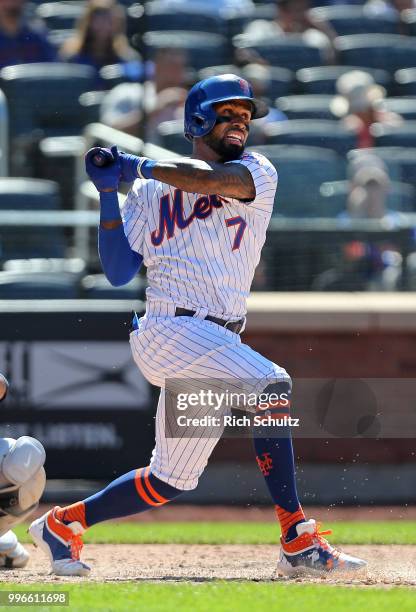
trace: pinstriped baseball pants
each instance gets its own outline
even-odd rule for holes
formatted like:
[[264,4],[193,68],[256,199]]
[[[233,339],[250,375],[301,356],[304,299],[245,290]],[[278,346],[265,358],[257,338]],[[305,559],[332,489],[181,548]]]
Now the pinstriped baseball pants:
[[162,388],[156,413],[156,443],[153,451],[150,466],[153,474],[173,487],[184,490],[190,490],[195,488],[212,452],[221,436],[217,428],[212,436],[205,434],[202,439],[186,435],[186,428],[181,438],[170,438],[165,435],[165,400],[163,391],[165,380],[170,378],[199,379],[207,378],[232,380],[238,389],[240,380],[255,380],[259,382],[258,393],[269,384],[290,378],[286,371],[241,342],[240,336],[216,324],[197,317],[156,316],[147,314],[140,322],[139,328],[130,334],[130,344],[134,360],[144,376],[152,384]]

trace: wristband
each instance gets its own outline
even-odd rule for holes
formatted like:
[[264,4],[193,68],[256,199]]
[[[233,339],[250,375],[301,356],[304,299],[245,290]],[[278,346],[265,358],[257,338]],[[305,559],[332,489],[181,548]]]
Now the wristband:
[[139,178],[144,179],[153,179],[153,169],[156,165],[156,161],[145,157],[141,157],[139,162],[138,162],[136,171]]

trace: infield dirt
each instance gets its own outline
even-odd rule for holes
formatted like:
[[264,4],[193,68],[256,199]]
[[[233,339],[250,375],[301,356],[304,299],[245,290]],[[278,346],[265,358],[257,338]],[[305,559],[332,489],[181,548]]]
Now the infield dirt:
[[[21,570],[5,570],[0,572],[0,581],[24,584],[37,582],[55,583],[94,581],[92,582],[122,582],[126,581],[175,582],[204,582],[218,579],[234,581],[239,580],[259,581],[282,580],[276,576],[275,568],[278,551],[278,546],[254,545],[178,545],[167,544],[139,545],[87,544],[84,549],[82,557],[93,569],[89,578],[63,578],[49,575],[49,563],[44,554],[32,545],[27,545],[31,558],[28,566]],[[341,547],[346,551],[368,560],[368,570],[361,575],[340,576],[334,575],[324,578],[296,578],[296,582],[311,582],[343,585],[388,587],[393,586],[406,586],[416,588],[416,546],[390,545],[358,545]]]

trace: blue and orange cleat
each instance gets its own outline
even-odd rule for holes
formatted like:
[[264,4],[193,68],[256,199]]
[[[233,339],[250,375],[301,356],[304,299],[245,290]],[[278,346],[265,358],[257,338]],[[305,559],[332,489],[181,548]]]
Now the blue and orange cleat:
[[35,521],[31,524],[28,530],[35,544],[47,553],[51,562],[52,573],[61,576],[87,576],[92,568],[80,561],[80,554],[83,546],[82,535],[85,530],[79,522],[75,521],[67,525],[57,519],[55,514],[59,507],[55,507]]
[[330,572],[350,572],[364,569],[368,565],[365,561],[342,552],[333,547],[323,536],[331,533],[331,531],[319,531],[320,525],[313,519],[295,525],[298,537],[286,542],[282,536],[281,541],[280,557],[277,567],[278,573],[291,577],[306,575],[326,574]]

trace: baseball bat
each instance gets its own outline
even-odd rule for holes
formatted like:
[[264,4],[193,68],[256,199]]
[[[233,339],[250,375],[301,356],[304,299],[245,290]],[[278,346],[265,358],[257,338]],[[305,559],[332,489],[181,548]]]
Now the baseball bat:
[[107,149],[102,148],[92,157],[91,161],[95,167],[103,167],[109,164],[114,161],[114,158],[111,152]]

